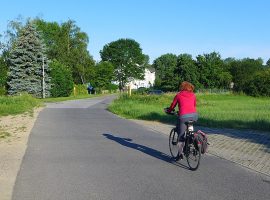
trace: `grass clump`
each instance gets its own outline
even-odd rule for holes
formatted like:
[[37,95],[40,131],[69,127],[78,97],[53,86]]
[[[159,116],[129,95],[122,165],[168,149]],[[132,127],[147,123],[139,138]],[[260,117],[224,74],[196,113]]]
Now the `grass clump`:
[[30,95],[27,94],[23,94],[19,96],[0,96],[0,116],[12,115],[19,114],[26,112],[33,112],[33,108],[42,105],[40,101]]

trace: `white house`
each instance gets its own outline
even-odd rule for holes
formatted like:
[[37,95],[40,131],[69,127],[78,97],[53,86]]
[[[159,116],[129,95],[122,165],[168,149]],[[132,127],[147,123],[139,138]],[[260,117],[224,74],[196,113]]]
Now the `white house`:
[[155,70],[152,68],[147,69],[146,67],[145,72],[144,80],[134,80],[132,81],[128,84],[126,84],[131,86],[131,89],[138,89],[139,87],[143,87],[148,88],[152,86],[153,86],[155,79]]

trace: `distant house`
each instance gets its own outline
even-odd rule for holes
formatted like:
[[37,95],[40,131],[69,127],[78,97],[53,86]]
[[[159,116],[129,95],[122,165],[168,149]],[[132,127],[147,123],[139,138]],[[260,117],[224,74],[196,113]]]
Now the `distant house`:
[[145,71],[144,80],[135,80],[131,81],[128,85],[130,84],[132,90],[133,89],[137,89],[141,87],[149,88],[149,87],[153,86],[155,79],[155,70],[152,68],[146,68]]

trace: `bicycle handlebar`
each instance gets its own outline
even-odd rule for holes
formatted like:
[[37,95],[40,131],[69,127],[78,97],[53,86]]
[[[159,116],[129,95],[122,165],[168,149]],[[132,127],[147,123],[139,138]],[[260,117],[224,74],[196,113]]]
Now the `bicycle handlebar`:
[[177,111],[173,110],[170,112],[168,112],[168,108],[169,110],[168,106],[167,108],[164,108],[164,112],[169,115],[178,115]]

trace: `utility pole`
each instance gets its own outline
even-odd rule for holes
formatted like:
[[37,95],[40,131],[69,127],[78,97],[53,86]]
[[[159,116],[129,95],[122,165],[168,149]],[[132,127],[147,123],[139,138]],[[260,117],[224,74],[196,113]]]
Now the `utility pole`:
[[44,57],[42,54],[42,76],[43,74],[42,81],[42,90],[43,94],[42,97],[45,98],[45,79],[44,64]]

